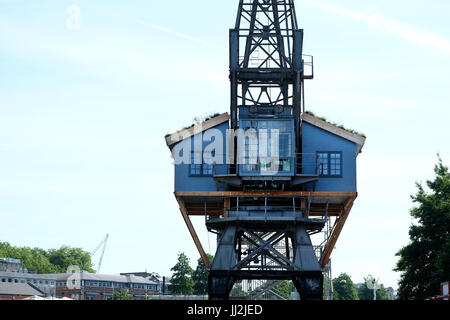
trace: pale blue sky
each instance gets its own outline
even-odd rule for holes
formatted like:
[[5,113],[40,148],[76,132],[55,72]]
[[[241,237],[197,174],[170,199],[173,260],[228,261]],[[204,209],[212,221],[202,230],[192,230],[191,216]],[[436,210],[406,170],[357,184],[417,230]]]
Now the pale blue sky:
[[[194,116],[229,111],[228,59],[228,29],[234,25],[238,1],[130,1],[0,0],[0,240],[21,246],[58,247],[65,244],[92,251],[108,232],[110,237],[102,267],[104,274],[146,270],[168,275],[179,251],[185,251],[191,258],[193,267],[198,254],[181,217],[173,193],[173,173],[169,152],[164,142],[164,135],[190,124]],[[409,211],[412,205],[409,195],[415,191],[414,182],[431,178],[437,151],[450,164],[449,130],[450,78],[450,2],[444,0],[416,1],[373,1],[351,0],[332,1],[296,0],[299,25],[305,29],[305,52],[315,56],[316,79],[306,84],[307,108],[334,121],[363,132],[369,137],[358,162],[359,196],[332,258],[334,275],[347,271],[357,283],[370,272],[387,285],[396,287],[395,252],[408,241]],[[69,5],[78,5],[81,11],[81,29],[69,30],[66,26]],[[207,251],[215,252],[215,238],[206,234],[201,217],[196,224]]]

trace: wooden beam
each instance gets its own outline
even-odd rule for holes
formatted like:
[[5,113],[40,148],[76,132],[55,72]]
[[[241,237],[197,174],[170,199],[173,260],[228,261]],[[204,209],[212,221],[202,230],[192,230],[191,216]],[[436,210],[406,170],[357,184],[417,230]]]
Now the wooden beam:
[[205,265],[208,269],[210,268],[210,264],[208,259],[199,239],[194,227],[187,213],[187,211],[183,200],[177,197],[178,205],[179,203],[179,208],[185,222],[193,240],[196,246]]
[[[192,210],[187,210],[188,217],[189,216],[203,216],[205,215],[204,211]],[[207,212],[207,216],[222,216],[223,214],[223,210],[219,211],[209,211]]]
[[[185,202],[186,209],[187,208],[195,208],[204,210],[205,206],[205,204],[203,203],[187,203]],[[223,210],[224,207],[222,203],[207,203],[207,209],[214,209]]]
[[[205,215],[204,211],[198,210],[191,210],[187,209],[187,212],[188,216],[203,216]],[[208,209],[207,216],[211,216],[216,217],[223,216],[226,218],[226,216],[224,216],[224,211],[223,210],[219,211],[209,211]],[[310,217],[320,217],[324,216],[324,212],[322,211],[310,211]],[[342,215],[342,212],[329,212],[328,215],[330,217],[338,217]]]
[[301,210],[304,212],[306,212],[307,208],[307,199],[305,198],[301,198],[300,202]]
[[229,215],[229,211],[231,207],[231,199],[229,198],[224,198],[224,213],[223,215],[226,219]]
[[346,204],[344,208],[343,213],[336,222],[331,235],[330,236],[321,258],[320,263],[323,269],[328,263],[332,252],[343,228],[346,221],[353,206],[354,201],[357,197],[352,197],[354,198],[349,199]]
[[354,197],[358,194],[354,192],[314,192],[292,191],[258,191],[254,192],[232,191],[190,191],[179,191],[174,193],[176,197],[242,197],[309,197],[331,197],[329,198],[338,197]]

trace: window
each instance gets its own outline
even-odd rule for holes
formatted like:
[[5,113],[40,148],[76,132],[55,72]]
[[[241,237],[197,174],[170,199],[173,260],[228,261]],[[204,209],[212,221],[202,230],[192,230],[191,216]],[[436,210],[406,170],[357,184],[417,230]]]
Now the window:
[[204,176],[208,177],[213,175],[213,164],[211,164],[212,161],[215,156],[215,151],[212,151],[214,152],[204,154],[200,152],[192,152],[191,155],[191,162],[189,171],[191,176]]
[[317,155],[318,159],[319,171],[319,175],[325,177],[342,177],[342,152],[318,152]]
[[208,152],[205,154],[204,155],[202,166],[202,175],[205,176],[212,176],[213,174],[213,163],[212,165],[215,155],[215,151],[210,152],[212,153]]
[[339,153],[330,153],[330,176],[341,176],[341,154]]
[[258,158],[258,140],[256,136],[252,136],[250,137],[246,137],[245,139],[244,150],[244,170],[250,172],[255,171],[259,171]]

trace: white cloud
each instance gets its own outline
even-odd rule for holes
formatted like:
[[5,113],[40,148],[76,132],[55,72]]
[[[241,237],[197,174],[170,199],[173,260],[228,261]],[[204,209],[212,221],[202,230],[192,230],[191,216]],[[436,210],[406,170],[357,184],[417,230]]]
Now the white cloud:
[[349,19],[365,23],[369,28],[381,30],[395,36],[410,42],[421,46],[435,48],[449,55],[450,55],[450,41],[442,36],[422,29],[416,26],[401,22],[392,20],[382,17],[377,7],[373,6],[369,7],[368,13],[364,13],[334,6],[325,1],[316,1],[312,4],[317,7]]
[[198,44],[202,46],[217,49],[221,49],[224,47],[222,46],[217,44],[209,41],[206,41],[200,38],[190,36],[190,35],[181,32],[175,31],[169,28],[159,25],[144,21],[140,20],[135,21],[141,25],[152,29],[161,32],[165,33],[172,36]]
[[[136,83],[148,84],[149,80],[169,81],[192,85],[201,82],[205,82],[217,89],[223,89],[228,82],[227,70],[222,68],[219,59],[208,60],[203,57],[185,59],[190,52],[170,52],[154,49],[161,48],[162,44],[149,42],[145,39],[137,35],[131,35],[125,32],[97,29],[72,37],[57,30],[52,30],[0,16],[0,49],[13,54],[17,57],[30,57],[34,60],[50,61],[53,65],[58,62],[73,63],[79,66],[78,70],[94,76],[105,77],[111,77]],[[156,25],[147,22],[137,21],[138,24],[151,28],[159,32],[164,32],[176,37],[208,47],[218,48],[215,44],[199,39]]]

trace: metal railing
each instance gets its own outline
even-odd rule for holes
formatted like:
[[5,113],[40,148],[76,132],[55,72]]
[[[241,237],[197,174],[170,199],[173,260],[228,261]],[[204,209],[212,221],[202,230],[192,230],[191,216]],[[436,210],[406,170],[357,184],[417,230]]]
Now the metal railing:
[[308,79],[313,79],[314,77],[314,59],[312,55],[307,55],[305,54],[301,57],[303,57],[304,75],[305,78]]
[[[272,170],[279,173],[286,172],[286,173],[291,172],[292,165],[294,168],[294,174],[303,174],[318,175],[321,171],[321,166],[318,155],[314,153],[300,153],[295,155],[295,158],[291,157],[282,157],[278,158],[278,163],[273,164],[274,168],[279,170]],[[239,168],[240,165],[251,165],[255,166],[255,170],[248,170],[246,173],[254,172],[255,175],[259,175],[264,174],[264,166],[270,165],[259,159],[249,159],[247,164],[213,164],[213,176],[222,175],[231,175],[238,174]]]
[[300,154],[296,154],[296,173],[299,174],[304,174],[319,175],[320,171],[320,169],[319,156],[315,153],[298,153]]

